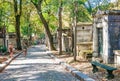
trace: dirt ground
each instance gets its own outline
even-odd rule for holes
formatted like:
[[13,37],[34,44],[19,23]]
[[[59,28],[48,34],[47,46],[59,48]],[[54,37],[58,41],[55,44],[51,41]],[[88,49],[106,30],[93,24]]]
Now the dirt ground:
[[6,56],[1,56],[0,54],[0,63],[1,65],[4,61],[8,60],[8,57]]
[[69,53],[65,53],[64,51],[62,55],[59,55],[57,51],[53,51],[53,54],[61,60],[67,63],[81,72],[83,72],[83,73],[88,75],[90,77],[94,79],[96,80],[94,81],[120,81],[120,67],[117,68],[117,70],[113,71],[113,73],[115,76],[115,78],[113,79],[109,79],[111,80],[106,79],[107,72],[105,72],[107,71],[103,69],[98,67],[99,69],[99,71],[95,73],[92,72],[92,66],[89,60],[86,60],[82,58],[79,56],[77,56],[77,60],[76,63],[73,59],[73,56]]
[[[9,58],[9,53],[3,53],[5,54],[0,54],[0,64],[1,64],[9,59],[10,57]],[[16,50],[15,49],[14,54],[15,54],[20,51]]]

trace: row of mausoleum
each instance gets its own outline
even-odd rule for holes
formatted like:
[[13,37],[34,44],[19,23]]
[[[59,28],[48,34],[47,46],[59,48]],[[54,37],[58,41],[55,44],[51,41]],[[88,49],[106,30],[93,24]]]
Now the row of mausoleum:
[[76,30],[76,36],[77,38],[76,43],[77,53],[79,56],[80,52],[81,52],[85,50],[92,50],[92,56],[93,60],[96,58],[100,58],[105,63],[113,63],[117,65],[118,66],[120,66],[120,10],[112,10],[102,11],[98,10],[96,14],[93,15],[93,23],[91,24],[85,24],[81,23],[83,24],[78,24]]

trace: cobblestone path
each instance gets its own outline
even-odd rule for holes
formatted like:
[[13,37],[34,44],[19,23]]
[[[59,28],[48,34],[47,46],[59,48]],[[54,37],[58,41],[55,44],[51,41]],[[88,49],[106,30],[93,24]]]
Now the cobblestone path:
[[46,51],[45,50],[45,46],[43,45],[39,45],[41,46],[35,46],[31,48],[28,49],[28,52],[26,57],[25,58],[23,54],[22,54],[14,60],[11,63],[3,72],[4,73],[0,73],[0,81],[80,81],[78,80],[69,73],[70,72],[65,71],[63,67],[55,63],[53,59],[47,55]]

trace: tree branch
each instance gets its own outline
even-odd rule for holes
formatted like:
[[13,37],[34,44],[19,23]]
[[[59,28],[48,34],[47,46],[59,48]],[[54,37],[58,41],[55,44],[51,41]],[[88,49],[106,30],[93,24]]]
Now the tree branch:
[[31,1],[34,5],[35,6],[37,7],[37,4],[32,0]]
[[43,0],[39,0],[38,3],[40,5],[41,5]]
[[19,12],[20,16],[22,12],[22,0],[20,0],[20,14]]
[[16,14],[18,10],[17,7],[17,1],[15,0],[13,0],[14,4],[14,11]]

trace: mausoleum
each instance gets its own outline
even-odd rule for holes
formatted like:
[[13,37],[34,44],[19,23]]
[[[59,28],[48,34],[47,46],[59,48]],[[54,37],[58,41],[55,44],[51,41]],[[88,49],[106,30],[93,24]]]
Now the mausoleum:
[[97,57],[101,57],[104,63],[115,63],[115,55],[114,50],[120,50],[120,10],[112,10],[102,11],[98,10],[98,12],[92,17],[94,18],[93,23],[93,56],[97,58]]

